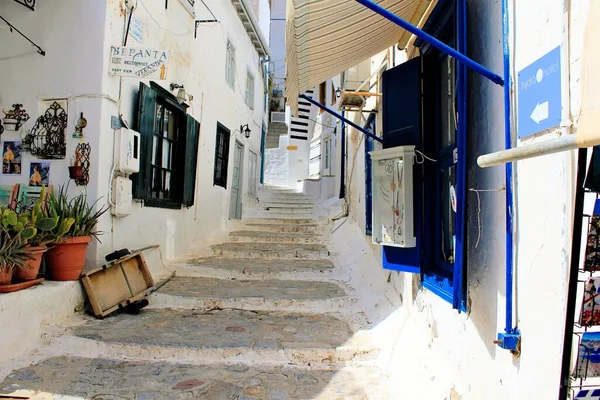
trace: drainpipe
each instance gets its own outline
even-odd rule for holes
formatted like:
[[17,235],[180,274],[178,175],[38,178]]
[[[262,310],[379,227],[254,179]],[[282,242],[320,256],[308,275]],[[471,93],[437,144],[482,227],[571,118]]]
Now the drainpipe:
[[[345,175],[346,153],[346,132],[345,121],[343,118],[341,121],[341,160],[340,165],[341,163],[340,180],[340,191],[339,198],[344,199],[346,194],[345,181]],[[342,116],[344,115],[344,111],[342,111]]]
[[[514,236],[514,208],[513,177],[513,163],[510,162],[505,164],[506,196],[506,222],[505,243],[506,301],[506,317],[504,333],[498,333],[498,339],[494,342],[502,348],[518,353],[520,348],[520,333],[518,329],[514,327],[513,318],[514,256],[513,240]],[[509,44],[510,36],[508,0],[502,0],[502,25],[503,47],[504,69],[504,112],[505,136],[505,149],[512,149],[511,90],[512,85],[511,72],[510,46]]]

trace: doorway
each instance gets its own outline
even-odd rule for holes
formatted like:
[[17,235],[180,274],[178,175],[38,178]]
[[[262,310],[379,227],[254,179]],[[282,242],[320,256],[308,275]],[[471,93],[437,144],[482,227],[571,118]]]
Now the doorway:
[[241,219],[242,215],[242,198],[241,193],[242,171],[242,167],[244,146],[239,142],[236,141],[235,145],[234,154],[233,173],[231,191],[230,214],[230,219]]

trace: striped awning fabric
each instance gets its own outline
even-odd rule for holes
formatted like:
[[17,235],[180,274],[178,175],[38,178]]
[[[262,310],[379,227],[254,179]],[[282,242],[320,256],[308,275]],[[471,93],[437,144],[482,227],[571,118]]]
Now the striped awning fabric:
[[[397,43],[403,46],[410,38],[411,34],[353,0],[287,0],[286,57],[286,97],[294,115],[297,115],[297,103],[299,94],[379,53]],[[374,0],[379,4],[412,24],[416,26],[432,0]]]

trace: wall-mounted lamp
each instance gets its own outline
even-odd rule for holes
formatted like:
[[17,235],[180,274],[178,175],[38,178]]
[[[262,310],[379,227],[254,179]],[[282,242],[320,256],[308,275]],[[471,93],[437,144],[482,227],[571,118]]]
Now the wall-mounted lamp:
[[175,83],[171,83],[170,86],[171,91],[173,91],[178,88],[178,92],[176,97],[178,102],[182,105],[186,100],[186,93],[184,87],[184,85],[180,85]]
[[83,138],[83,130],[87,125],[87,121],[83,116],[83,112],[81,112],[80,117],[77,121],[75,127],[75,131],[73,134],[73,138]]
[[251,131],[248,125],[249,124],[245,124],[240,126],[240,131],[247,139],[250,137]]
[[340,87],[339,87],[335,90],[335,94],[337,98],[340,98],[342,91]]

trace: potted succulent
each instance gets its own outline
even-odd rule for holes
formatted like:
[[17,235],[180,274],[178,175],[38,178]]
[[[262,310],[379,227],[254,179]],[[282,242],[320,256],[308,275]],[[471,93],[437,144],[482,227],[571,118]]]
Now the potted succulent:
[[[61,187],[57,195],[50,193],[49,208],[52,216],[58,218],[57,225],[51,232],[57,239],[54,245],[46,252],[47,274],[49,279],[62,281],[79,279],[85,265],[87,247],[92,238],[98,239],[99,232],[95,229],[99,219],[109,208],[101,207],[95,212],[94,208],[98,202],[88,206],[86,195],[81,194],[71,199],[68,198],[66,187]],[[65,237],[60,237],[66,227]]]
[[[0,232],[0,285],[3,286],[11,284],[11,282],[14,268],[22,268],[26,265],[29,258],[30,257],[28,252],[24,250],[24,245],[19,235],[15,236],[10,235],[7,230],[3,229]],[[2,211],[2,215],[4,215],[4,211]]]
[[9,234],[12,236],[20,235],[24,245],[24,249],[31,255],[25,266],[17,269],[13,272],[18,281],[29,281],[37,278],[41,264],[43,254],[47,251],[47,244],[58,241],[70,228],[69,221],[63,221],[59,227],[57,216],[52,216],[50,210],[49,205],[44,202],[46,188],[42,187],[40,197],[30,212],[24,212],[17,215],[14,211],[7,210],[2,219],[2,224],[4,228],[9,230]]

